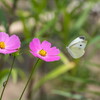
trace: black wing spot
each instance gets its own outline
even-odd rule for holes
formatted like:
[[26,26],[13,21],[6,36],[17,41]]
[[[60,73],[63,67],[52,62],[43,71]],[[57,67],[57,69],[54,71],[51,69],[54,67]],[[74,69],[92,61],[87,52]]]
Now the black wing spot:
[[85,36],[81,36],[78,38],[85,40]]
[[80,46],[82,46],[81,43]]

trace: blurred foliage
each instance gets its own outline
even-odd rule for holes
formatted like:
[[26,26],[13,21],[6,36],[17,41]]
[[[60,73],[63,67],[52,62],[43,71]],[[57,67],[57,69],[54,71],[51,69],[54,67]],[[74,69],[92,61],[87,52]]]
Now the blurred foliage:
[[[43,100],[47,100],[45,98],[46,95],[48,98],[48,100],[99,100],[100,91],[95,90],[96,86],[100,88],[100,68],[99,70],[100,64],[99,60],[100,58],[100,53],[99,55],[100,47],[100,11],[100,5],[96,7],[97,4],[100,4],[100,0],[7,0],[1,0],[0,3],[0,31],[5,31],[9,34],[18,34],[22,42],[22,47],[19,54],[20,54],[16,59],[15,63],[15,67],[12,72],[12,77],[14,82],[17,82],[19,78],[23,79],[26,78],[26,73],[28,74],[29,71],[33,65],[35,61],[32,56],[33,55],[29,54],[28,47],[29,42],[35,37],[38,37],[41,41],[43,40],[47,40],[51,42],[51,43],[59,48],[60,48],[61,52],[60,57],[61,55],[61,60],[57,62],[45,63],[42,60],[39,64],[39,69],[37,74],[35,74],[42,77],[38,80],[33,88],[32,96],[34,97],[34,90],[37,90],[42,91],[43,88],[44,90],[44,95]],[[82,58],[74,60],[68,53],[66,49],[66,47],[72,40],[81,35],[86,37],[88,41],[88,44],[86,50],[86,54]],[[1,85],[4,81],[8,73],[9,72],[8,67],[10,67],[10,63],[12,62],[12,58],[7,55],[0,55],[1,62],[0,63],[0,68],[3,70],[0,70],[0,83]],[[52,87],[48,90],[49,89],[44,89],[43,84],[45,87],[46,83],[48,87]],[[88,88],[91,84],[95,87],[91,90],[92,89]],[[54,89],[53,93],[56,95],[52,95],[52,91],[50,91]],[[15,23],[17,22],[21,22],[17,25]],[[87,94],[91,94],[90,98]],[[16,31],[14,31],[10,30],[12,29]],[[12,25],[15,24],[16,26]],[[10,27],[12,26],[13,28]]]

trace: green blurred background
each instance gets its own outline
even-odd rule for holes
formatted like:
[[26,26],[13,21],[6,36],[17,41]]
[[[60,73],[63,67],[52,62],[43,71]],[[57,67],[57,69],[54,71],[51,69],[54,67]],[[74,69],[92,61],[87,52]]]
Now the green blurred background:
[[[22,43],[20,51],[20,55],[18,55],[16,59],[14,68],[12,72],[11,78],[8,85],[4,95],[4,100],[17,100],[20,95],[28,77],[32,67],[36,61],[36,58],[32,56],[29,52],[29,48],[28,46],[30,41],[35,37],[39,38],[41,41],[46,40],[50,42],[55,46],[61,50],[60,57],[61,55],[61,61],[52,62],[46,63],[48,62],[41,61],[38,65],[39,68],[37,70],[34,77],[30,83],[28,88],[24,96],[23,100],[100,100],[100,43],[100,0],[0,0],[0,31],[4,31],[11,35],[14,34],[18,35],[20,38]],[[71,57],[66,50],[66,46],[74,39],[79,36],[85,36],[88,42],[85,55],[81,58],[76,60]],[[0,92],[2,89],[2,83],[6,80],[12,60],[12,56],[0,54]]]

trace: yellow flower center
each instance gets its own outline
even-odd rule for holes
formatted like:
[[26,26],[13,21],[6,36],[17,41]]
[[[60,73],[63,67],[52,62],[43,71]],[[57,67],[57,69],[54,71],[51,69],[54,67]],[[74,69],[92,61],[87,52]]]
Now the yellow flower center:
[[42,50],[39,51],[39,54],[42,56],[46,56],[47,52],[46,51],[42,49]]
[[0,49],[4,49],[5,47],[5,43],[4,42],[0,42]]

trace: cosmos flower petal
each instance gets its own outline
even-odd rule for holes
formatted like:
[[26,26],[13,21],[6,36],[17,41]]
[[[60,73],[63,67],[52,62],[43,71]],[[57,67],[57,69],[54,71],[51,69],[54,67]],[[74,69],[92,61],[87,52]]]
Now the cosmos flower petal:
[[56,61],[60,60],[60,57],[58,56],[49,56],[43,59],[47,62]]
[[6,49],[11,49],[9,50],[13,49],[17,49],[20,48],[20,44],[21,44],[19,39],[18,36],[14,35],[13,34],[10,38],[9,36],[9,40],[6,42],[5,42],[7,46],[6,45]]
[[0,53],[1,53],[5,54],[6,52],[6,50],[0,49]]
[[38,48],[34,45],[33,40],[31,43],[30,41],[29,47],[32,51],[37,52]]
[[[57,55],[60,53],[59,49],[55,48],[57,47],[52,47],[51,49],[51,43],[47,41],[42,41],[44,42],[40,43],[39,39],[36,38],[34,39],[30,42],[29,47],[31,49],[30,53],[36,57],[37,57],[47,62],[50,62],[60,60],[60,57]],[[36,43],[36,41],[37,41],[37,42]]]
[[36,51],[41,49],[41,47],[40,40],[38,38],[34,38],[30,43],[29,46],[31,50]]
[[8,40],[9,36],[8,34],[4,32],[0,32],[0,41],[4,41],[4,42]]
[[4,49],[6,50],[0,49],[0,53],[6,54],[10,54],[16,52],[18,50],[8,50]]
[[50,48],[47,52],[48,52],[48,55],[58,55],[60,52],[60,50],[55,47]]
[[45,40],[46,41],[43,41],[41,45],[42,47],[42,49],[46,50],[50,49],[51,45],[51,43]]
[[17,37],[19,36],[14,35],[10,36],[6,33],[4,32],[0,32],[0,53],[6,54],[10,54],[15,52],[18,51],[19,47],[20,48],[21,43],[19,38]]
[[36,57],[38,57],[38,54],[34,52],[30,51],[30,53]]
[[6,50],[5,54],[10,54],[18,51],[19,50]]

